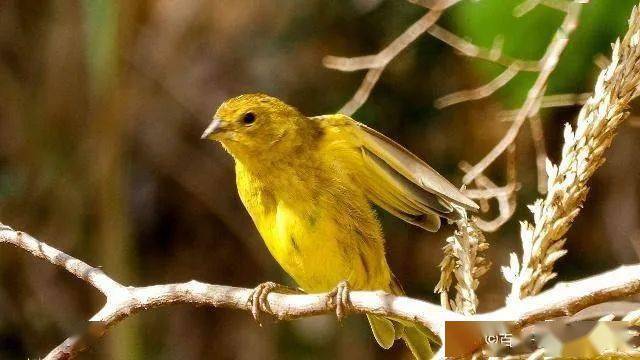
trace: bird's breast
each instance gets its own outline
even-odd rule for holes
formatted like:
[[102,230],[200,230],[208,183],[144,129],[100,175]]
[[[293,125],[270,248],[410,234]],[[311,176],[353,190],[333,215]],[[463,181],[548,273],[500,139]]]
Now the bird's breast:
[[310,169],[274,179],[257,176],[237,165],[237,178],[239,194],[272,255],[282,267],[304,290],[313,292],[330,290],[343,280],[349,280],[353,288],[381,288],[389,283],[389,276],[384,255],[382,235],[376,218],[362,191],[356,186],[349,183],[343,174],[327,169],[321,172]]

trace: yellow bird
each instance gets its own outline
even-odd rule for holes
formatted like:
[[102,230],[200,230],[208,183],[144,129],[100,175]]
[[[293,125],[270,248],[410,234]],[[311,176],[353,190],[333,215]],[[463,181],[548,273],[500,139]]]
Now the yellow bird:
[[[430,231],[438,231],[442,218],[457,220],[464,209],[475,211],[478,207],[447,180],[409,151],[385,136],[345,115],[305,116],[295,108],[275,98],[262,94],[246,94],[227,100],[219,108],[201,138],[219,141],[235,160],[236,181],[240,197],[271,254],[305,292],[325,292],[336,288],[337,284],[348,284],[349,288],[359,290],[381,290],[398,295],[404,293],[386,262],[382,230],[371,203],[376,204],[397,217]],[[427,331],[411,324],[403,324],[378,316],[368,315],[374,337],[383,348],[390,348],[396,338],[403,338],[417,359],[428,358],[431,352]],[[254,317],[267,295],[276,285],[267,282],[253,297]]]

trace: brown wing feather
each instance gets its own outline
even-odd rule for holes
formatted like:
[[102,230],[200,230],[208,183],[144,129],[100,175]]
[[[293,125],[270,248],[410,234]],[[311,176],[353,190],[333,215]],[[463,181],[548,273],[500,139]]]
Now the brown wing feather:
[[354,121],[362,131],[364,146],[370,151],[379,157],[392,168],[401,174],[407,179],[425,191],[439,196],[454,204],[473,211],[478,211],[478,205],[464,195],[452,184],[423,161],[402,146],[380,133],[364,125]]
[[440,217],[456,220],[460,215],[451,204],[471,210],[477,210],[477,205],[460,193],[458,189],[421,160],[404,148],[385,136],[343,115],[332,115],[311,118],[320,122],[330,134],[339,134],[338,137],[331,136],[331,141],[339,141],[344,144],[345,136],[359,149],[362,155],[362,170],[355,173],[361,182],[370,200],[400,219],[421,227],[429,231],[437,231],[441,225]]

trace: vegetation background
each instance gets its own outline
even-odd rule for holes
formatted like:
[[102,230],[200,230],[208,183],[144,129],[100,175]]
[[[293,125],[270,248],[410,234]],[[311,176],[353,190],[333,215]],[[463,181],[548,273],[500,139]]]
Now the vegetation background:
[[[237,197],[231,160],[218,145],[198,138],[218,105],[227,98],[246,92],[266,92],[293,104],[310,116],[334,112],[354,93],[364,73],[343,73],[323,68],[320,60],[327,54],[350,56],[376,53],[426,11],[403,0],[322,1],[318,0],[164,0],[152,1],[4,0],[0,2],[0,220],[103,269],[122,283],[141,285],[191,280],[247,287],[266,281],[292,282],[272,260]],[[520,105],[536,74],[524,74],[490,98],[437,111],[433,100],[451,92],[483,84],[501,71],[499,66],[459,56],[449,47],[425,34],[389,65],[367,103],[353,116],[401,142],[458,185],[462,174],[456,165],[463,159],[475,164],[502,136],[509,124],[499,120],[499,112]],[[122,323],[82,359],[294,359],[365,358],[394,359],[409,354],[401,345],[386,353],[377,347],[362,316],[350,316],[341,327],[329,316],[257,326],[247,313],[182,306],[147,312]],[[10,247],[0,249],[0,359],[18,359],[42,357],[99,308],[103,299],[94,290],[62,271]],[[627,124],[616,139],[602,170],[596,173],[587,203],[568,235],[568,254],[557,265],[560,281],[578,278],[639,260],[640,250],[639,128]],[[526,59],[539,59],[560,22],[563,14],[541,6],[519,19],[511,15],[519,0],[466,0],[447,12],[440,24],[479,45],[490,47],[495,37],[503,34],[505,54]],[[593,0],[585,6],[577,30],[550,81],[548,94],[589,92],[597,72],[593,59],[598,54],[609,55],[611,42],[624,33],[633,0]],[[453,229],[450,225],[433,235],[380,212],[386,235],[389,262],[410,296],[438,302],[432,291],[439,277],[440,248]],[[486,237],[492,245],[487,256],[497,265],[507,263],[509,251],[520,251],[517,220],[528,217],[525,205],[537,197],[535,155],[529,136],[523,134],[518,144],[519,204],[514,220]],[[577,106],[544,112],[545,141],[552,159],[557,159],[563,124],[575,118]],[[508,289],[496,265],[480,285],[481,311],[502,305]],[[504,171],[500,162],[487,174],[499,183],[504,183]]]

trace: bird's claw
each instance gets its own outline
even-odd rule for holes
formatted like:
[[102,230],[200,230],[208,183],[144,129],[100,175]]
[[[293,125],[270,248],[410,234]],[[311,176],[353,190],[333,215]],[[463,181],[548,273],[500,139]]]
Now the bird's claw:
[[338,320],[340,323],[346,315],[349,309],[350,305],[350,287],[348,282],[345,280],[340,282],[337,286],[329,295],[331,298],[333,303],[335,304],[336,314]]
[[258,325],[262,326],[261,320],[261,316],[262,312],[269,312],[266,300],[268,294],[276,288],[277,284],[273,282],[266,282],[262,283],[255,287],[249,296],[247,302],[251,307],[251,312],[254,319],[258,324]]
[[269,282],[262,283],[255,287],[249,296],[247,302],[251,307],[251,312],[253,317],[258,324],[258,325],[262,326],[261,320],[261,316],[263,312],[271,313],[267,299],[270,292],[277,291],[289,294],[302,293],[299,290],[290,288],[286,286],[269,281]]

